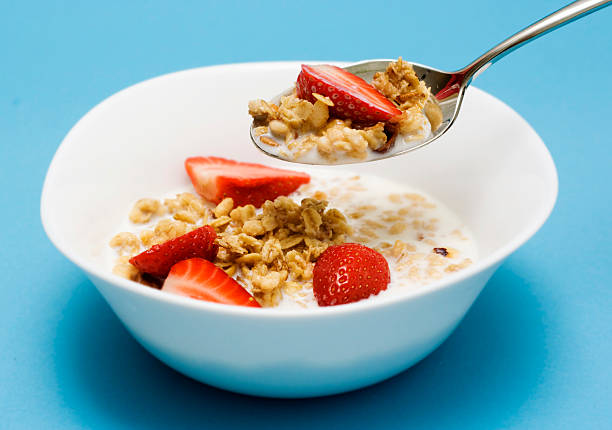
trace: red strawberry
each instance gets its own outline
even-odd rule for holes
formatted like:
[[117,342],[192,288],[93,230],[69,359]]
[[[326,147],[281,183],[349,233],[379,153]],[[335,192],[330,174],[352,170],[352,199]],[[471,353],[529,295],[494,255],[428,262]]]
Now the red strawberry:
[[255,307],[261,307],[258,303],[241,285],[219,268],[209,261],[199,258],[193,258],[176,263],[172,268],[162,287],[163,291],[190,297],[195,299],[219,303]]
[[154,246],[129,260],[139,271],[150,274],[156,277],[161,278],[165,277],[169,272],[173,265],[182,260],[194,257],[201,257],[211,260],[215,258],[219,247],[215,243],[216,233],[213,227],[206,225],[176,238]]
[[209,157],[196,157],[188,158],[185,162],[185,167],[195,189],[203,198],[218,204],[225,197],[233,198],[235,206],[250,204],[259,207],[267,200],[272,200],[281,195],[287,195],[294,191],[301,185],[310,182],[310,177],[306,173],[274,168],[258,164],[241,162],[213,156]]
[[387,122],[399,117],[402,113],[393,103],[371,85],[361,78],[341,68],[330,65],[320,65],[314,66],[302,65],[302,70],[297,79],[296,88],[298,97],[309,101],[314,102],[313,92],[329,97],[335,105],[329,109],[332,115],[339,118],[348,118],[361,123]]
[[344,304],[359,301],[386,289],[390,279],[390,273],[387,261],[380,253],[363,245],[354,243],[345,243],[327,248],[318,259],[315,265],[313,273],[313,289],[315,298],[320,306],[326,306]]

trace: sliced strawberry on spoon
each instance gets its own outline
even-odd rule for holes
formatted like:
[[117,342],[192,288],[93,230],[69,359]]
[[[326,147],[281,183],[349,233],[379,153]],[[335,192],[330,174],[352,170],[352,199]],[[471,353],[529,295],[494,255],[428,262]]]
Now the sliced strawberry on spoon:
[[296,87],[297,97],[313,102],[315,101],[313,93],[317,93],[330,98],[335,105],[329,109],[334,117],[351,119],[357,122],[365,123],[388,122],[398,118],[402,113],[393,103],[371,85],[361,78],[341,68],[330,65],[318,65],[314,66],[302,65],[302,69],[297,79]]
[[231,197],[237,207],[249,204],[259,207],[267,200],[272,200],[281,195],[287,195],[293,192],[301,185],[310,182],[310,176],[305,173],[275,168],[253,163],[240,162],[219,157],[209,156],[211,157],[190,157],[185,162],[185,167],[195,189],[204,198],[217,204],[226,197]]
[[130,259],[130,263],[137,268],[140,272],[147,273],[158,278],[164,278],[169,272],[172,266],[178,262],[189,258],[196,257],[206,258],[211,260],[215,258],[219,247],[215,243],[216,233],[213,227],[206,225],[176,238],[154,246]]
[[192,258],[178,263],[173,266],[161,289],[167,292],[190,297],[195,299],[219,303],[252,307],[261,307],[257,301],[240,284],[211,262],[200,258]]

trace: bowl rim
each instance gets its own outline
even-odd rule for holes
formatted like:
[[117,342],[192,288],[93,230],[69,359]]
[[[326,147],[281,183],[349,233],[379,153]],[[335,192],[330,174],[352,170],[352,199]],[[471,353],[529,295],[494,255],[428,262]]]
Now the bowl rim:
[[[54,246],[69,260],[87,273],[114,286],[145,297],[149,299],[187,308],[219,314],[248,317],[267,318],[286,318],[295,319],[331,317],[365,311],[369,311],[400,304],[453,286],[488,269],[502,261],[530,239],[544,224],[554,209],[558,195],[558,173],[550,152],[539,135],[523,117],[500,99],[472,85],[469,90],[483,93],[506,107],[528,128],[534,133],[552,186],[548,191],[546,205],[514,238],[495,251],[466,268],[417,289],[408,291],[400,296],[381,297],[376,300],[363,300],[352,303],[334,306],[300,309],[255,308],[223,304],[192,299],[187,297],[167,293],[155,288],[147,288],[138,283],[128,280],[96,266],[71,250],[69,246],[55,230],[48,216],[50,179],[55,172],[58,157],[65,149],[70,139],[81,124],[121,97],[135,89],[141,89],[162,80],[179,78],[183,75],[203,70],[244,67],[270,68],[299,66],[303,61],[264,61],[221,64],[187,69],[164,74],[141,81],[112,94],[97,104],[77,121],[62,140],[55,153],[48,168],[43,184],[40,202],[40,215],[44,231]],[[337,61],[328,61],[334,64],[342,65],[350,63]],[[316,64],[321,61],[308,61]]]

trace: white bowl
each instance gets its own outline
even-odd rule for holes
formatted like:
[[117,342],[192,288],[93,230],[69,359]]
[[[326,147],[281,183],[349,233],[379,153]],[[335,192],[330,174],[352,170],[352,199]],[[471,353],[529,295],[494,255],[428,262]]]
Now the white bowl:
[[557,195],[557,175],[551,156],[533,129],[511,108],[475,87],[469,90],[458,121],[448,134],[428,147],[394,159],[349,166],[351,170],[378,175],[422,189],[450,207],[471,228],[482,258],[469,268],[401,297],[305,311],[246,308],[198,301],[151,289],[113,275],[106,255],[109,240],[119,229],[133,201],[145,196],[160,196],[179,189],[191,189],[182,165],[186,156],[215,155],[300,169],[263,156],[250,142],[248,131],[250,120],[246,108],[248,100],[278,93],[297,77],[299,62],[225,65],[184,71],[148,80],[113,95],[86,114],[65,137],[49,168],[42,195],[41,214],[44,227],[54,245],[85,272],[135,338],[151,353],[175,369],[202,382],[236,392],[274,397],[304,397],[339,393],[372,384],[399,373],[429,354],[453,331],[498,266],[540,228],[552,210]]

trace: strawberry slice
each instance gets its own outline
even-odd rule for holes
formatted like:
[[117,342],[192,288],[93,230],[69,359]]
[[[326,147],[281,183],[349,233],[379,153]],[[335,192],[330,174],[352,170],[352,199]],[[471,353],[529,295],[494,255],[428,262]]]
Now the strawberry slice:
[[255,307],[261,307],[257,301],[241,285],[219,268],[209,261],[199,258],[192,258],[178,263],[173,266],[161,289],[170,293],[187,296],[195,299],[219,303]]
[[318,259],[313,270],[313,290],[315,298],[320,306],[330,306],[355,302],[377,294],[381,291],[386,289],[390,279],[390,273],[387,261],[380,253],[363,245],[354,243],[345,243],[327,248]]
[[317,93],[329,97],[335,105],[329,109],[332,115],[339,118],[348,118],[360,123],[367,123],[388,122],[398,118],[402,113],[393,103],[371,85],[361,78],[341,68],[330,65],[318,65],[314,66],[302,65],[302,70],[297,79],[296,87],[297,97],[313,102],[315,101],[313,93]]
[[215,258],[218,250],[218,246],[215,242],[216,237],[216,233],[213,227],[206,225],[176,238],[154,246],[130,259],[130,263],[136,267],[139,271],[161,278],[167,276],[172,266],[182,260],[194,257],[201,257],[211,260]]
[[305,173],[269,167],[258,164],[235,161],[218,157],[212,156],[208,157],[190,157],[185,162],[185,167],[195,189],[204,198],[218,204],[224,197],[231,197],[237,207],[249,204],[259,207],[267,200],[272,200],[281,195],[287,195],[293,192],[301,185],[310,182],[310,176]]

